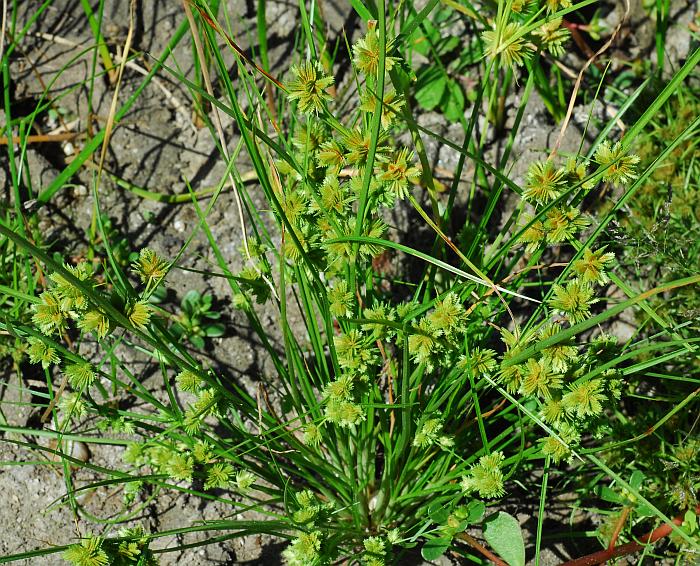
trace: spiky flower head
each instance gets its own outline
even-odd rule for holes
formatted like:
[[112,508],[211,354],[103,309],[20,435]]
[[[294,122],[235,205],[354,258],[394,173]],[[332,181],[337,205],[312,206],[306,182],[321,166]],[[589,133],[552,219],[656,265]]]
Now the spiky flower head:
[[321,443],[322,437],[321,428],[317,424],[313,423],[309,423],[304,427],[302,440],[306,446],[317,446]]
[[363,309],[363,318],[370,320],[376,320],[378,323],[367,323],[362,325],[362,330],[370,335],[373,340],[381,340],[393,335],[393,330],[385,324],[385,321],[394,321],[396,317],[396,310],[391,306],[382,302],[373,305],[373,307]]
[[78,392],[64,392],[61,397],[58,403],[59,410],[73,418],[78,419],[83,416],[87,410],[87,405]]
[[372,536],[363,540],[363,545],[365,548],[366,552],[377,555],[381,555],[385,554],[385,543],[381,537],[376,536]]
[[325,414],[328,420],[342,427],[348,427],[356,425],[365,420],[365,415],[361,406],[350,401],[334,398],[330,398],[326,405]]
[[354,385],[354,379],[352,375],[348,374],[344,374],[327,384],[324,390],[324,395],[335,399],[348,400],[352,398],[352,393]]
[[[393,123],[396,117],[405,103],[403,99],[392,89],[384,95],[382,107],[381,124],[384,130],[388,130]],[[370,114],[375,112],[377,98],[369,91],[361,94],[361,99],[360,110],[366,113]]]
[[390,157],[384,157],[381,161],[383,170],[379,175],[379,179],[385,183],[390,191],[396,198],[403,199],[407,197],[409,190],[409,186],[418,182],[421,174],[420,169],[413,164],[413,153],[406,148],[403,148]]
[[519,239],[520,242],[526,244],[526,251],[529,253],[533,253],[545,242],[546,233],[543,222],[539,220],[532,221],[534,217],[527,215],[525,218],[525,225],[530,224],[521,235]]
[[52,364],[58,364],[60,359],[55,349],[38,338],[30,337],[27,339],[28,345],[27,352],[30,362],[34,364],[40,363],[45,370]]
[[32,320],[42,333],[49,336],[55,333],[61,334],[67,329],[68,321],[68,313],[61,308],[62,302],[58,295],[52,292],[46,291],[40,295],[41,302],[33,305],[34,312]]
[[591,285],[579,279],[573,279],[564,286],[556,283],[553,288],[553,297],[550,301],[550,306],[555,309],[563,312],[571,324],[579,323],[587,319],[590,315],[590,309],[593,304],[597,302],[594,291]]
[[78,323],[78,327],[85,332],[90,332],[94,331],[96,334],[98,339],[102,339],[110,332],[110,319],[105,314],[98,310],[90,310],[83,315]]
[[410,335],[408,340],[409,352],[413,360],[417,364],[425,364],[427,370],[432,372],[433,366],[432,357],[438,350],[440,346],[439,342],[430,323],[426,317],[419,319],[419,323],[413,326],[413,331]]
[[138,259],[132,263],[132,269],[139,277],[141,281],[149,287],[158,283],[166,276],[171,264],[164,260],[154,251],[148,248],[143,248],[139,253]]
[[[84,311],[89,305],[88,299],[83,290],[73,284],[63,275],[57,272],[48,275],[54,284],[53,292],[60,300],[60,306],[63,311],[67,313],[74,311]],[[82,261],[75,266],[67,265],[63,266],[69,273],[89,287],[92,287],[90,280],[93,273],[91,265],[87,262]]]
[[434,310],[426,317],[435,336],[440,336],[453,337],[455,333],[463,332],[466,324],[466,312],[461,303],[459,296],[452,292],[448,292],[442,300],[437,301]]
[[310,210],[320,210],[325,213],[334,212],[340,215],[346,212],[349,200],[346,189],[346,185],[341,184],[339,180],[335,175],[329,174],[325,178],[320,188],[320,195],[321,199],[319,208],[315,201],[309,206]]
[[526,182],[526,186],[523,192],[523,198],[529,201],[533,201],[539,204],[545,204],[554,200],[560,196],[565,186],[565,182],[566,174],[564,170],[555,167],[551,160],[533,162],[528,169]]
[[547,211],[545,215],[546,219],[543,224],[545,232],[545,239],[550,244],[554,244],[562,242],[576,235],[579,231],[588,226],[589,222],[581,213],[579,209],[568,205],[561,207],[554,207]]
[[151,306],[144,301],[137,301],[132,303],[127,312],[128,319],[135,327],[141,330],[145,330],[150,321],[150,318],[153,310]]
[[288,565],[289,566],[307,566],[316,564],[321,547],[322,535],[320,531],[312,531],[314,532],[301,533],[297,539],[288,547],[282,553]]
[[203,440],[198,440],[194,445],[192,449],[192,454],[195,461],[199,463],[212,463],[213,457],[214,457],[212,452],[211,445],[207,442]]
[[495,452],[489,455],[482,456],[477,464],[470,469],[469,475],[463,477],[460,485],[466,493],[477,491],[480,497],[487,498],[501,497],[504,493],[504,477],[500,468],[504,460],[504,455],[500,452]]
[[247,493],[253,485],[257,478],[253,473],[247,470],[239,470],[236,474],[235,480],[236,488],[239,492],[243,494]]
[[[366,163],[368,157],[371,144],[372,134],[368,129],[352,128],[344,136],[344,144],[347,150],[345,157],[346,162],[350,165],[358,167],[363,167]],[[381,159],[390,149],[385,145],[387,138],[385,133],[381,133],[377,141],[376,154],[377,158]],[[362,189],[362,176],[360,175],[352,178],[357,179],[358,187]]]
[[546,4],[548,12],[555,12],[561,9],[564,9],[569,7],[572,5],[571,0],[546,0]]
[[609,141],[606,140],[597,147],[595,155],[595,161],[606,169],[603,174],[603,180],[609,182],[615,186],[625,186],[637,178],[636,166],[640,161],[639,156],[631,154],[627,155],[620,141],[611,146]]
[[227,463],[215,463],[207,469],[207,478],[204,484],[204,489],[210,489],[217,488],[221,489],[227,487],[232,478],[234,471],[233,467]]
[[334,283],[332,287],[328,292],[329,308],[333,316],[338,317],[344,317],[352,315],[353,299],[353,295],[348,289],[348,284],[346,280],[339,280]]
[[593,252],[590,248],[586,248],[582,257],[575,261],[572,266],[573,270],[581,280],[587,283],[596,283],[600,285],[606,284],[609,280],[609,278],[605,271],[609,264],[613,262],[615,255],[610,252],[605,253],[605,246]]
[[539,361],[531,357],[524,365],[522,373],[522,381],[520,389],[523,394],[528,395],[536,395],[544,399],[550,399],[554,391],[562,388],[562,376],[554,372],[550,364],[545,360]]
[[542,450],[544,454],[551,457],[555,463],[557,463],[571,454],[571,447],[576,445],[580,440],[580,433],[570,424],[566,422],[561,422],[558,426],[557,434],[559,438],[550,435],[542,442]]
[[552,424],[557,423],[565,417],[566,411],[562,403],[561,399],[550,398],[550,399],[544,402],[540,410],[540,415],[546,423]]
[[432,418],[426,420],[419,429],[415,436],[412,444],[414,447],[425,448],[438,442],[438,439],[443,427],[443,421],[439,418]]
[[492,375],[497,366],[496,358],[496,352],[491,349],[483,349],[476,346],[468,355],[462,356],[458,364],[460,368],[470,371],[473,376],[478,378],[483,375]]
[[107,553],[102,549],[103,539],[97,536],[90,535],[83,539],[80,544],[71,545],[63,554],[63,558],[75,566],[107,566],[110,562]]
[[586,382],[571,385],[569,391],[564,396],[562,400],[562,404],[568,412],[580,418],[599,415],[603,412],[602,402],[606,400],[606,396],[604,393],[604,383],[599,379],[592,379]]
[[545,23],[532,33],[540,40],[542,47],[555,57],[561,57],[565,52],[564,43],[569,39],[570,33],[568,29],[562,26],[562,18],[555,18]]
[[325,75],[321,63],[317,62],[306,61],[298,65],[293,66],[291,70],[292,78],[286,86],[288,92],[286,97],[291,101],[298,101],[298,107],[300,111],[306,114],[314,113],[318,114],[324,109],[326,101],[330,100],[331,96],[325,90],[334,83],[334,77]]
[[328,171],[336,174],[341,170],[345,163],[344,148],[335,140],[330,140],[321,145],[317,155],[317,160],[320,167],[328,167]]
[[197,374],[189,370],[184,370],[176,375],[176,382],[179,389],[190,392],[197,392],[200,388],[202,384],[202,378]]
[[192,477],[194,463],[192,457],[184,453],[173,451],[169,454],[169,459],[165,467],[166,473],[172,478],[176,480],[191,481]]
[[79,391],[80,390],[86,389],[96,380],[96,375],[92,366],[92,365],[86,362],[80,362],[78,363],[67,365],[64,371],[72,388]]
[[[571,363],[578,358],[578,349],[571,345],[570,341],[561,341],[542,350],[542,360],[551,366],[554,371],[559,373],[563,373],[567,371]],[[550,323],[543,328],[540,333],[541,340],[545,340],[559,333],[562,329],[560,324],[556,323]]]
[[[358,70],[368,77],[376,78],[378,74],[380,55],[380,44],[378,32],[376,28],[377,23],[374,19],[367,22],[367,32],[365,36],[357,41],[353,46],[353,62]],[[391,40],[387,42],[384,55],[385,65],[385,71],[389,72],[398,60],[396,57],[392,57],[385,55],[393,49],[393,43]]]
[[522,66],[527,58],[531,55],[532,49],[528,44],[521,30],[522,26],[516,22],[511,22],[501,26],[497,25],[495,29],[486,31],[482,33],[482,38],[485,44],[485,53],[487,57],[494,60],[499,59],[503,66],[508,67]]

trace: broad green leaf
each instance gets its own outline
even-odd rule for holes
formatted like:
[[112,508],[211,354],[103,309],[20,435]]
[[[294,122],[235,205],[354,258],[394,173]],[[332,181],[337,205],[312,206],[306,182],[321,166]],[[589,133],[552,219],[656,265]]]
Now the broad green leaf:
[[483,530],[485,539],[496,553],[511,566],[524,566],[525,562],[525,547],[521,529],[517,520],[507,513],[500,511],[488,517],[483,524]]
[[447,77],[437,69],[432,68],[427,71],[419,74],[417,89],[415,97],[419,105],[426,110],[432,110],[439,105],[446,91],[447,85]]
[[463,117],[465,108],[465,97],[461,87],[457,82],[451,80],[447,82],[447,86],[440,105],[446,119],[450,121],[455,122]]
[[630,485],[635,489],[638,490],[641,486],[645,478],[644,474],[640,470],[635,470],[632,474],[629,481]]
[[424,559],[430,561],[435,560],[444,554],[451,544],[451,538],[437,538],[426,541],[421,550],[421,554]]

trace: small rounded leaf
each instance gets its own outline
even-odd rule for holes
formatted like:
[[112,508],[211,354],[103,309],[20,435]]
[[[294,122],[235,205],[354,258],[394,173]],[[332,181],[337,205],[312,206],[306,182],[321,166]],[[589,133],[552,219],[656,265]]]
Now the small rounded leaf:
[[442,556],[449,547],[452,541],[452,538],[437,538],[426,541],[421,550],[422,558],[428,561],[432,561]]

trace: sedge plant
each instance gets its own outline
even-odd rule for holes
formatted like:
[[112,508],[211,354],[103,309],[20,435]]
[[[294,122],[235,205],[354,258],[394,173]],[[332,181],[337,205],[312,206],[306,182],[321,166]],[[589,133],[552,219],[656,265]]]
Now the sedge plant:
[[[88,415],[97,423],[90,434],[121,449],[123,467],[104,471],[107,481],[123,488],[123,511],[114,523],[125,522],[163,490],[175,490],[228,506],[228,516],[181,529],[205,534],[216,543],[255,533],[289,540],[282,557],[291,566],[335,563],[390,564],[415,547],[429,560],[448,552],[470,557],[485,550],[466,530],[481,527],[486,543],[510,564],[525,564],[524,541],[518,522],[498,504],[517,482],[528,483],[543,472],[535,542],[539,560],[548,476],[560,469],[584,477],[592,472],[608,480],[606,499],[629,507],[644,503],[643,517],[666,522],[680,509],[644,497],[640,477],[610,463],[610,447],[632,442],[623,433],[631,381],[653,368],[696,351],[698,338],[683,333],[649,301],[698,284],[700,277],[688,273],[636,291],[624,280],[615,249],[598,240],[617,212],[700,124],[697,118],[686,123],[648,165],[630,149],[632,143],[700,59],[696,51],[620,141],[607,123],[587,154],[541,156],[521,180],[509,177],[513,143],[538,72],[523,75],[523,96],[506,144],[495,155],[486,151],[490,134],[505,124],[497,114],[500,98],[522,70],[533,71],[543,57],[561,57],[568,34],[560,19],[577,6],[552,0],[543,3],[502,1],[489,19],[470,7],[456,10],[480,28],[482,88],[474,97],[470,115],[459,118],[465,138],[461,145],[417,124],[407,43],[437,3],[432,1],[418,13],[412,7],[352,4],[366,24],[347,52],[351,75],[337,85],[331,46],[317,22],[318,12],[300,6],[301,51],[283,80],[274,79],[240,52],[214,6],[200,1],[188,3],[188,20],[177,34],[194,33],[200,72],[215,72],[222,97],[171,67],[169,71],[214,110],[197,109],[215,134],[220,112],[232,116],[257,180],[255,199],[241,181],[240,163],[220,145],[228,172],[204,207],[193,192],[191,203],[216,265],[211,274],[224,278],[231,290],[231,306],[245,316],[275,370],[254,392],[229,379],[181,341],[189,331],[191,345],[202,346],[202,320],[219,318],[206,295],[191,295],[177,328],[167,323],[175,316],[149,299],[183,266],[193,234],[174,258],[146,249],[126,263],[111,243],[95,191],[95,223],[104,245],[101,263],[58,261],[23,233],[11,213],[0,225],[3,246],[42,266],[47,278],[26,288],[1,287],[19,315],[2,325],[51,384],[60,375],[65,386],[50,390],[45,409],[65,472],[75,461],[62,447]],[[76,565],[153,564],[159,552],[150,545],[173,531],[148,533],[133,527],[115,533],[93,533],[70,547],[34,551],[33,557],[59,551]],[[242,221],[241,255],[233,268],[206,220],[230,179]],[[658,325],[655,336],[620,341],[609,324],[621,311],[637,307]],[[460,154],[450,188],[437,181],[424,146],[429,136]],[[118,355],[123,347],[140,352],[160,372],[162,395],[155,394]],[[685,497],[686,524],[671,523],[676,552],[693,552],[698,546],[688,488]],[[66,472],[66,495],[60,499],[78,516],[86,514],[75,494],[98,485],[75,487]],[[668,457],[684,464],[683,482],[695,474],[686,443]],[[606,190],[618,195],[611,209],[598,215],[590,203]],[[515,195],[517,206],[500,221],[496,211],[506,195]],[[143,404],[137,413],[114,402],[127,392]],[[221,40],[232,48],[239,75],[232,80]],[[694,400],[690,397],[663,413],[657,428]],[[392,226],[393,211],[408,211],[412,226]],[[262,308],[275,312],[275,328],[263,324]],[[379,259],[388,255],[397,266],[389,276]],[[424,245],[406,243],[410,231],[420,232]],[[94,342],[98,354],[87,357],[80,344]],[[466,161],[473,163],[473,178],[462,184]],[[614,285],[626,298],[615,301],[605,292]],[[466,225],[455,225],[459,206],[466,210]]]

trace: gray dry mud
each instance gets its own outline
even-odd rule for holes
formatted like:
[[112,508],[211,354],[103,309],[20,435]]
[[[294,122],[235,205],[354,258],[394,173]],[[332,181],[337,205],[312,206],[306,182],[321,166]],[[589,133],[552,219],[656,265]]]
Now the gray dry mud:
[[[190,95],[185,87],[163,72],[147,87],[113,133],[106,167],[134,184],[161,192],[186,192],[185,178],[198,190],[216,185],[225,171],[208,130],[193,127]],[[74,58],[78,48],[92,41],[83,11],[78,1],[56,0],[44,18],[34,26],[15,57],[12,70],[14,100],[33,105],[41,98],[45,82],[60,74],[48,93],[66,112],[64,120],[71,123],[71,131],[84,132],[87,127],[90,57]],[[0,556],[73,542],[77,536],[98,528],[83,520],[76,520],[67,506],[53,503],[67,491],[62,469],[55,466],[3,465],[0,469]],[[134,250],[149,246],[168,258],[178,250],[198,221],[192,205],[170,206],[136,197],[104,178],[100,193],[102,211],[113,217]],[[167,282],[179,298],[189,289],[213,292],[224,312],[228,331],[207,353],[208,363],[253,391],[259,379],[273,379],[274,373],[243,316],[229,308],[230,290],[223,279],[202,280],[202,276],[181,270]],[[84,249],[93,205],[90,195],[94,172],[84,168],[41,211],[44,236],[69,255]],[[278,564],[283,543],[257,536],[160,555],[162,564]],[[207,503],[165,491],[133,519],[149,529],[165,530],[191,525],[206,519],[224,518],[230,510],[217,503]],[[184,17],[180,2],[158,0],[140,3],[133,47],[146,54],[135,62],[145,68],[159,55]],[[528,164],[552,144],[557,132],[537,95],[531,98],[514,152],[514,178],[522,178]],[[268,1],[272,74],[282,75],[288,64],[298,26],[296,6],[291,3]],[[226,190],[208,218],[215,237],[233,272],[241,267],[239,228],[233,195]],[[34,191],[44,188],[55,178],[82,142],[49,149],[30,147],[26,155]],[[10,374],[5,367],[0,374],[0,401],[10,424],[24,425],[34,413],[16,387],[20,376]],[[105,31],[109,44],[122,44],[127,32],[128,2],[106,2]],[[121,510],[121,495],[106,487],[84,497],[86,510],[103,519]],[[254,3],[229,2],[229,13],[241,16],[230,23],[242,46],[255,34]],[[532,556],[537,501],[523,494],[507,503],[505,509],[521,518],[529,534],[528,551]],[[118,469],[121,464],[121,449],[90,444],[90,464]],[[187,266],[206,270],[213,258],[205,239],[198,236],[187,252]],[[427,150],[437,168],[453,170],[459,154],[428,138]],[[420,115],[420,123],[461,145],[461,128],[447,125],[438,114]],[[328,19],[351,33],[359,23],[349,17],[349,5],[323,2]],[[576,108],[562,150],[575,150],[586,123],[588,108]],[[113,93],[98,79],[92,99],[94,119],[102,126]],[[0,442],[0,461],[4,464],[38,459],[38,455],[7,442]],[[568,521],[579,521],[563,500],[550,513],[546,528],[565,531]],[[191,74],[192,54],[188,41],[180,42],[168,64]],[[588,549],[551,547],[543,554],[542,565],[555,564],[571,555],[585,553]],[[127,100],[143,78],[132,69],[125,74],[120,100]],[[642,22],[633,41],[639,50],[648,45],[648,23],[637,12],[632,14]],[[158,539],[152,547],[165,548],[196,541],[192,536]],[[673,34],[674,62],[682,59],[688,48],[681,34]],[[679,27],[693,10],[686,3],[672,2]],[[77,486],[97,478],[97,474],[84,469],[70,473]],[[406,214],[398,209],[393,222],[401,232],[413,229]],[[25,560],[23,564],[63,564],[58,555],[47,558]],[[273,311],[261,313],[262,322],[271,330],[276,327]],[[230,123],[223,123],[232,150],[238,139]],[[9,194],[4,161],[0,170],[3,195]],[[21,3],[20,23],[27,20],[32,3]],[[145,371],[144,360],[133,359],[134,372]],[[621,13],[619,7],[608,14],[612,26]],[[610,109],[594,107],[597,117],[605,117]],[[404,564],[421,564],[420,558],[408,558]],[[158,391],[156,378],[149,378],[148,385]],[[30,384],[34,375],[22,375]],[[52,35],[38,38],[37,31]],[[511,100],[513,112],[519,101]],[[446,557],[440,564],[454,563]]]

